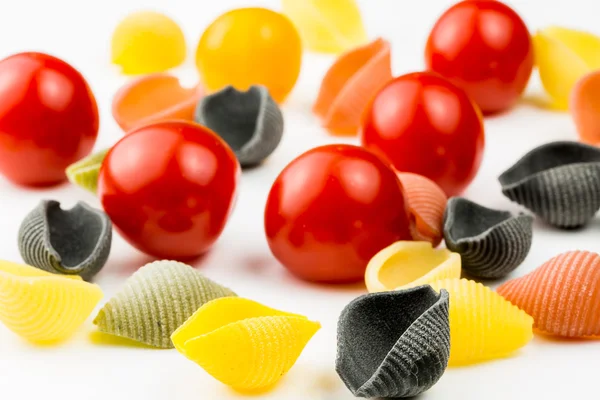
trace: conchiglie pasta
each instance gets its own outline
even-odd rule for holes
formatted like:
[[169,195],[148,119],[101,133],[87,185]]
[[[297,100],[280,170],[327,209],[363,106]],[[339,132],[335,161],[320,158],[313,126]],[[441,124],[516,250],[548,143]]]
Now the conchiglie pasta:
[[11,330],[28,341],[39,344],[44,344],[62,341],[72,336],[79,327],[84,323],[103,296],[101,289],[96,285],[85,282],[78,276],[71,276],[55,275],[27,265],[22,265],[6,261],[0,261],[0,321]]
[[339,135],[356,135],[360,127],[362,115],[372,97],[392,78],[390,44],[386,40],[378,39],[369,44],[357,48],[343,54],[330,68],[323,79],[318,96],[313,107],[313,111],[321,120],[323,125],[329,132]]
[[524,346],[533,338],[533,318],[490,289],[479,283],[464,279],[448,279],[431,283],[432,287],[438,291],[445,289],[449,292],[450,308],[450,329],[451,345],[449,365],[453,366],[470,364],[507,356]]
[[461,258],[459,254],[453,253],[446,249],[434,249],[430,242],[399,241],[385,248],[375,255],[368,263],[365,274],[365,282],[369,292],[377,292],[409,288],[448,278],[460,278],[461,272]]
[[448,199],[444,191],[434,182],[428,178],[417,174],[402,172],[397,174],[403,186],[408,205],[410,215],[412,220],[411,229],[411,234],[414,240],[425,241],[429,241],[435,246],[440,244],[443,234],[443,226],[444,214]]
[[173,344],[185,356],[198,364],[214,377],[225,384],[239,390],[261,390],[274,385],[294,364],[311,337],[321,328],[318,322],[309,321],[306,317],[273,309],[247,299],[230,297],[213,300],[202,307],[172,335]]
[[566,337],[600,336],[600,254],[584,251],[571,251],[559,255],[551,259],[529,274],[519,278],[506,282],[497,289],[498,293],[533,316],[535,323],[534,327],[538,330],[549,334]]

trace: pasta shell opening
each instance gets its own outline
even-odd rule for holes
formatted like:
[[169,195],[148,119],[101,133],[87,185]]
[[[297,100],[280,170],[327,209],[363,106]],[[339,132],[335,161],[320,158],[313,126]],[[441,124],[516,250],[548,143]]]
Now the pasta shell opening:
[[230,297],[217,299],[206,304],[190,317],[171,337],[176,348],[184,355],[201,366],[211,375],[225,384],[240,390],[257,390],[272,387],[293,365],[310,339],[320,328],[320,324],[300,315],[279,311],[247,299]]
[[340,317],[338,325],[338,351],[336,361],[336,370],[346,385],[356,397],[407,397],[414,396],[425,391],[435,384],[445,371],[450,351],[450,332],[448,316],[448,293],[442,290],[439,295],[428,285],[405,290],[365,295],[356,299],[345,308]]
[[491,209],[463,198],[451,198],[448,203],[446,211],[444,227],[444,235],[447,248],[461,255],[463,269],[473,276],[486,279],[500,278],[508,274],[518,267],[528,255],[532,243],[533,227],[533,217],[526,215],[513,216],[510,212]]
[[255,85],[250,87],[247,91],[239,91],[231,86],[204,98],[198,105],[196,112],[196,121],[216,132],[234,151],[242,166],[252,166],[260,163],[274,151],[281,141],[284,125],[282,113],[264,86]]
[[373,257],[368,264],[365,275],[365,282],[370,293],[400,289],[422,285],[436,280],[448,278],[459,278],[461,273],[461,259],[459,255],[446,249],[434,249],[430,242],[419,242],[401,241],[388,246]]
[[77,274],[88,280],[94,277],[106,263],[110,252],[112,237],[112,225],[109,218],[104,212],[95,209],[80,201],[71,209],[62,209],[59,202],[51,200],[45,200],[25,218],[20,228],[18,241],[21,254],[25,262],[48,272],[64,274]]
[[390,43],[380,38],[367,45],[362,46],[343,54],[330,68],[323,79],[317,99],[313,107],[313,112],[322,119],[323,126],[332,133],[340,135],[355,135],[359,130],[364,111],[375,94],[388,82],[392,79]]
[[123,130],[127,132],[135,128],[152,123],[173,119],[181,119],[189,121],[194,121],[194,109],[204,93],[203,87],[199,84],[193,87],[183,87],[177,77],[164,73],[156,73],[137,78],[124,85],[114,96],[112,104],[112,113],[115,120]]

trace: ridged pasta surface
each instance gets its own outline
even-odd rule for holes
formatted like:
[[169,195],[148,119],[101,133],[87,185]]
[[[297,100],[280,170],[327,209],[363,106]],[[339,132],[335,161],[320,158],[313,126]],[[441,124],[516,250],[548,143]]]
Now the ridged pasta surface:
[[173,348],[170,335],[205,303],[216,298],[227,296],[235,296],[235,293],[205,277],[191,266],[176,261],[156,261],[141,268],[129,278],[124,287],[119,293],[108,301],[95,318],[94,322],[102,332],[126,338],[159,348]]
[[308,342],[320,328],[320,323],[309,321],[306,317],[272,309],[250,300],[232,297],[217,299],[208,303],[197,311],[190,319],[173,334],[172,339],[175,346],[182,354],[199,365],[214,377],[223,383],[239,390],[258,390],[267,388],[275,384],[294,364]]
[[529,274],[522,277],[506,282],[497,289],[498,293],[530,314],[535,320],[534,327],[543,332],[554,335],[566,337],[600,336],[600,254],[586,251],[571,251],[559,255],[551,259]]
[[464,365],[507,356],[524,346],[532,339],[533,318],[490,289],[479,283],[464,279],[450,279],[434,282],[430,285],[436,290],[446,289],[449,293],[450,309],[450,329],[451,345],[449,365]]
[[448,198],[442,189],[433,181],[423,176],[417,174],[401,172],[398,176],[403,186],[408,205],[409,211],[412,217],[411,233],[414,240],[430,241],[434,247],[440,244],[443,234],[443,226],[444,214]]
[[11,330],[30,342],[44,344],[62,341],[72,336],[79,327],[84,323],[103,296],[101,289],[96,285],[85,282],[78,276],[62,276],[49,273],[30,266],[17,264],[5,261],[0,261],[0,320]]

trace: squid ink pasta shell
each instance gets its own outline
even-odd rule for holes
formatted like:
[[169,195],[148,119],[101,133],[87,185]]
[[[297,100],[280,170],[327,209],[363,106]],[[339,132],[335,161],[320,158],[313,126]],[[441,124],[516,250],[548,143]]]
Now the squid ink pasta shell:
[[600,254],[586,251],[571,251],[559,255],[551,259],[529,274],[509,281],[500,286],[497,290],[499,294],[531,315],[535,319],[534,327],[539,331],[553,335],[572,338],[600,336]]
[[227,385],[239,390],[252,391],[262,390],[272,387],[292,368],[308,342],[320,328],[320,324],[310,320],[304,316],[273,309],[251,300],[237,297],[227,297],[214,300],[204,305],[185,322],[172,336],[172,341],[179,352],[199,365],[215,378]]
[[530,152],[499,177],[503,193],[511,200],[527,208],[551,225],[564,229],[581,227],[591,220],[600,208],[600,149],[576,142],[554,142],[538,147]]
[[51,200],[44,200],[26,216],[21,225],[18,236],[18,244],[21,255],[26,263],[48,272],[69,275],[78,275],[89,281],[100,271],[107,261],[111,249],[112,233],[112,225],[108,216],[102,211],[93,208],[82,202],[78,202],[74,207],[68,210],[62,210],[59,202]]
[[70,182],[85,189],[96,195],[98,179],[100,168],[105,157],[109,150],[110,149],[105,149],[82,159],[66,168],[66,175]]
[[444,235],[447,248],[461,255],[463,269],[471,275],[478,278],[491,279],[504,277],[517,268],[526,258],[531,248],[533,231],[532,227],[533,217],[526,215],[513,216],[510,212],[496,210],[487,208],[463,198],[456,197],[449,200],[445,215],[444,230]]
[[152,346],[162,348],[173,348],[170,335],[181,325],[199,308],[208,301],[225,296],[235,296],[234,292],[212,281],[190,266],[179,262],[162,260],[150,263],[139,269],[127,280],[123,289],[106,303],[95,318],[94,323],[102,332],[126,338]]
[[336,361],[336,371],[353,394],[358,397],[411,397],[424,392],[433,386],[443,374],[447,366],[450,352],[449,297],[447,292],[443,290],[438,294],[430,286],[426,285],[404,290],[368,294],[355,299],[343,310],[338,323],[338,349]]
[[251,167],[259,164],[265,159],[276,149],[280,142],[283,134],[284,124],[283,116],[278,106],[271,97],[267,88],[261,85],[253,85],[246,91],[239,91],[231,86],[227,87],[220,91],[205,97],[197,105],[195,120],[218,134],[234,151],[242,167]]

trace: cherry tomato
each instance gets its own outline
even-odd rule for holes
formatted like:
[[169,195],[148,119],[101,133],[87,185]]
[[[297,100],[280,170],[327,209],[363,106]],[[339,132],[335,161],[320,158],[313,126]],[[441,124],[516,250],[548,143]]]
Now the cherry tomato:
[[512,106],[518,99],[526,87],[532,71],[534,62],[532,40],[525,24],[516,12],[500,1],[484,0],[468,0],[456,4],[444,13],[435,25],[428,39],[426,51],[426,61],[429,69],[439,73],[464,89],[486,114],[502,111]]
[[79,72],[65,62],[49,55],[38,53],[20,53],[0,61],[0,173],[14,183],[31,186],[40,186],[56,184],[66,179],[65,170],[67,166],[89,154],[93,147],[97,137],[99,126],[98,108],[94,96],[85,80]]
[[308,281],[325,282],[349,282],[363,280],[367,262],[380,250],[396,241],[410,239],[409,223],[402,187],[393,169],[372,153],[357,146],[345,145],[329,145],[313,149],[299,156],[284,169],[274,183],[268,197],[265,213],[265,229],[269,245],[276,258],[292,273]]
[[445,79],[433,73],[424,72],[404,75],[389,82],[374,98],[365,113],[362,132],[362,142],[364,146],[388,160],[401,172],[410,172],[425,176],[437,183],[450,196],[460,194],[474,178],[480,166],[484,145],[484,134],[481,113],[464,91]]
[[141,251],[160,258],[185,259],[199,256],[210,248],[220,235],[230,214],[235,198],[237,181],[240,174],[240,167],[232,150],[215,134],[207,128],[190,122],[170,121],[145,126],[134,130],[123,138],[108,152],[100,171],[98,186],[98,195],[104,208],[117,229],[126,240]]

